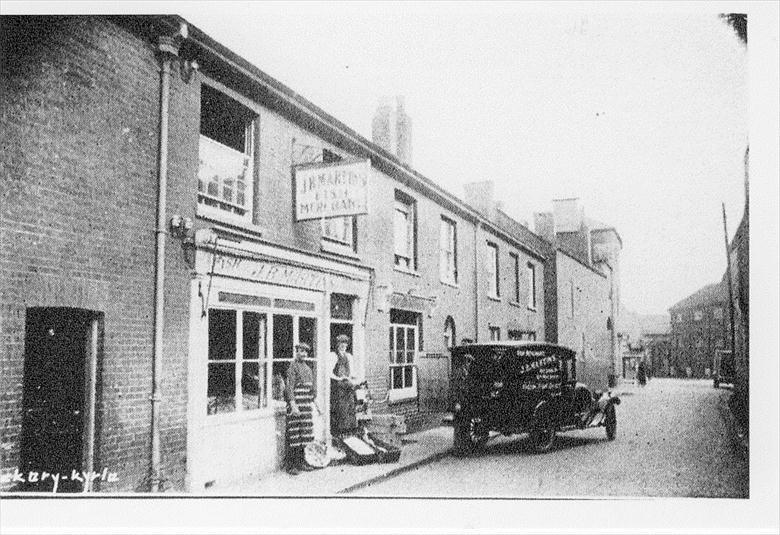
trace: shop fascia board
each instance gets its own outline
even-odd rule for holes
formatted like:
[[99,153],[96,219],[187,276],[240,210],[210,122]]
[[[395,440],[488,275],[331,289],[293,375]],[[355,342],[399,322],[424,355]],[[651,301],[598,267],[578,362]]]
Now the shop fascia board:
[[[195,244],[197,249],[209,254],[215,253],[262,261],[273,261],[345,277],[355,280],[369,282],[373,271],[370,267],[341,262],[321,256],[308,254],[297,250],[290,249],[274,244],[252,240],[247,240],[224,237],[219,235],[211,229],[199,229],[195,234]],[[206,271],[211,270],[209,265]]]

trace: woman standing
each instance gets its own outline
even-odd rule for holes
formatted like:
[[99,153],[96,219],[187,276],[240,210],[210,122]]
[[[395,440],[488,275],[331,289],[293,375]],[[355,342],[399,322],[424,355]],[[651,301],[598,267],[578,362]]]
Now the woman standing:
[[285,389],[285,397],[288,403],[286,430],[286,469],[289,474],[296,475],[302,470],[308,471],[312,469],[304,460],[304,449],[306,445],[314,441],[313,430],[313,408],[315,404],[316,388],[312,370],[304,361],[310,350],[310,346],[305,343],[298,343],[295,347],[295,358],[288,368]]
[[331,382],[331,434],[335,436],[347,434],[356,431],[357,423],[355,411],[356,397],[354,390],[356,379],[353,375],[353,356],[346,351],[350,340],[347,335],[341,334],[336,339],[336,352],[330,354]]

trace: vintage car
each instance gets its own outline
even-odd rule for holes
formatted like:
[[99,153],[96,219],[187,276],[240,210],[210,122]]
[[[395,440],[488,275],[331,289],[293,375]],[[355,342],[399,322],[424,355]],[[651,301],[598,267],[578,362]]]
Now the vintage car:
[[614,441],[617,432],[616,405],[620,403],[620,399],[609,392],[596,392],[576,381],[576,352],[566,347],[544,342],[526,341],[503,342],[474,343],[457,346],[452,351],[454,449],[456,454],[467,454],[480,448],[494,431],[504,435],[529,433],[535,451],[546,452],[552,448],[557,432],[601,426],[605,427],[607,438]]

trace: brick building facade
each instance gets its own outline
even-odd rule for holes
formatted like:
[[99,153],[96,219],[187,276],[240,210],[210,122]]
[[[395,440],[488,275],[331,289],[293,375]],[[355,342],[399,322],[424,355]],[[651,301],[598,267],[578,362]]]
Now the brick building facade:
[[725,279],[718,283],[707,285],[669,308],[671,325],[670,334],[671,354],[670,375],[678,377],[709,377],[712,372],[715,349],[730,349],[728,298]]
[[[71,449],[56,468],[110,470],[119,476],[93,487],[108,492],[183,488],[191,491],[278,469],[283,455],[284,404],[278,387],[297,341],[310,343],[321,408],[329,406],[327,358],[337,334],[350,334],[358,376],[367,380],[376,403],[374,411],[401,414],[413,425],[447,398],[448,350],[455,341],[546,337],[553,308],[547,286],[556,263],[548,244],[523,227],[462,202],[392,154],[365,139],[178,17],[3,17],[2,116],[2,285],[0,323],[3,335],[2,459],[0,491],[13,489],[16,469],[42,469],[53,460],[40,430],[67,425]],[[355,170],[370,184],[366,214],[305,222],[296,217],[296,174],[315,164]],[[330,422],[327,409],[318,437],[327,440]],[[68,384],[80,385],[66,397]]]

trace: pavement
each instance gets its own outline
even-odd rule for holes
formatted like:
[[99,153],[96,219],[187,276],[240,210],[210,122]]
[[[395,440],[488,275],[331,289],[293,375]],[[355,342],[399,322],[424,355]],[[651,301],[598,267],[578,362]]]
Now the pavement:
[[303,472],[294,476],[281,470],[264,476],[260,479],[241,481],[231,485],[216,485],[207,489],[204,493],[222,496],[262,496],[271,497],[302,496],[330,496],[348,493],[402,473],[436,461],[448,455],[452,447],[452,427],[442,425],[415,433],[408,433],[402,436],[402,445],[400,459],[395,463],[378,463],[361,466],[356,466],[344,463],[329,466],[309,472]]
[[[442,425],[414,433],[408,433],[402,436],[402,447],[399,461],[394,463],[378,463],[361,466],[356,466],[343,462],[293,476],[281,470],[264,476],[260,479],[253,479],[241,481],[228,485],[217,485],[205,490],[206,494],[225,496],[256,496],[273,497],[328,496],[341,495],[367,488],[374,484],[437,461],[449,455],[452,449],[452,428],[444,418]],[[737,426],[731,413],[725,403],[721,403],[719,408],[731,439],[742,452],[748,452],[747,435]],[[620,380],[612,392],[619,396],[632,396],[641,388],[631,380]]]

